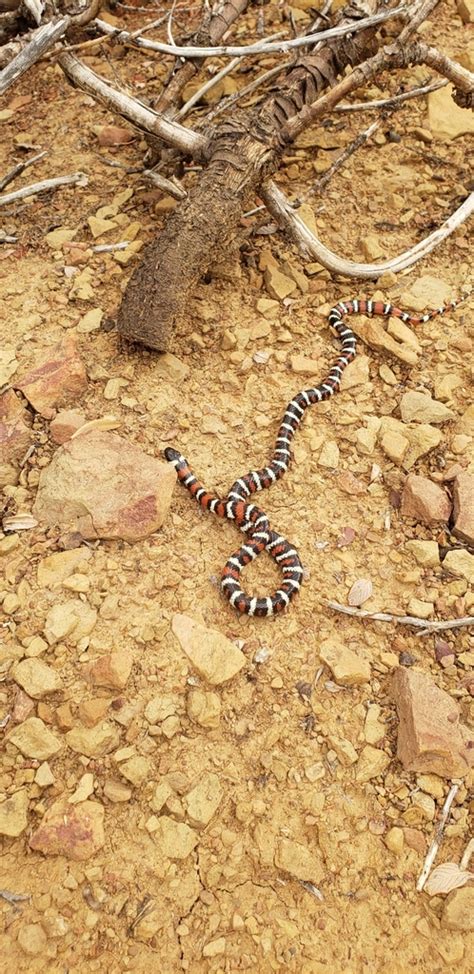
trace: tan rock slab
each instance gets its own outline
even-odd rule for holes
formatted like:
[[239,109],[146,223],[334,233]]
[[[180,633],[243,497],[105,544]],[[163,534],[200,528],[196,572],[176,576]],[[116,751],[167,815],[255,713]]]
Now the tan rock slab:
[[27,422],[27,411],[13,389],[9,389],[0,396],[0,465],[14,464],[23,458],[29,447],[32,439],[32,432]]
[[169,510],[176,474],[172,465],[153,458],[131,443],[114,433],[93,431],[79,435],[57,450],[50,464],[41,473],[34,511],[39,521],[50,526],[58,525],[62,530],[78,531],[85,538],[121,538],[128,541],[143,539],[160,528]]
[[28,822],[27,814],[29,802],[27,790],[23,788],[6,797],[0,795],[0,835],[4,835],[8,837],[17,837],[26,829]]
[[414,557],[417,563],[424,567],[436,567],[440,565],[439,551],[439,547],[436,541],[424,540],[411,540],[405,543],[405,549],[409,551]]
[[455,890],[447,896],[441,918],[441,923],[443,927],[451,930],[461,931],[465,932],[474,930],[474,886],[466,886],[466,887]]
[[447,553],[443,561],[443,568],[453,574],[465,578],[469,583],[474,584],[474,555],[464,549],[454,549]]
[[34,717],[30,717],[11,732],[8,737],[9,742],[14,744],[21,752],[24,756],[37,759],[43,761],[52,757],[60,751],[62,747],[62,743],[49,729],[40,718]]
[[264,272],[264,280],[267,291],[271,298],[280,301],[292,294],[297,288],[296,282],[285,274],[276,266],[268,265]]
[[21,926],[18,932],[17,942],[24,954],[31,957],[38,955],[43,955],[47,946],[47,936],[40,923],[28,923]]
[[[452,99],[453,89],[452,84],[433,92],[428,95],[428,117],[430,130],[434,136],[444,140],[457,138],[461,136],[474,134],[474,114],[468,109],[460,108]],[[463,0],[464,5],[472,0]]]
[[417,278],[400,296],[400,303],[402,307],[408,307],[418,313],[422,313],[442,306],[453,297],[453,290],[451,285],[447,282],[436,276],[428,274],[424,274]]
[[75,752],[91,758],[101,757],[118,747],[120,740],[120,735],[118,730],[112,723],[104,722],[91,728],[76,727],[70,730],[65,736],[66,741],[69,747]]
[[218,775],[211,773],[205,773],[201,778],[197,785],[185,796],[184,802],[188,819],[191,825],[200,829],[207,826],[216,812],[223,797],[223,792]]
[[456,418],[455,413],[441,402],[438,401],[427,394],[415,391],[409,391],[402,396],[400,403],[400,413],[402,421],[406,423],[413,421],[431,424],[440,424],[452,420]]
[[39,826],[33,834],[29,844],[32,849],[47,856],[58,855],[76,861],[83,861],[91,858],[104,844],[105,839],[104,828],[104,807],[97,802],[85,801],[76,805],[72,805],[62,800],[53,804],[46,812]]
[[97,621],[97,610],[93,609],[85,602],[76,599],[63,603],[55,603],[47,614],[43,633],[50,647],[61,641],[65,641],[72,645],[76,645],[84,637],[90,635]]
[[152,762],[147,758],[139,755],[135,755],[119,765],[120,774],[133,785],[138,787],[150,778],[152,771]]
[[12,671],[12,676],[16,683],[20,685],[31,698],[39,700],[59,690],[62,686],[62,680],[54,669],[39,659],[33,658],[25,659],[16,664]]
[[63,551],[56,552],[44,558],[39,562],[37,570],[37,581],[41,588],[50,588],[61,585],[64,580],[76,571],[77,567],[93,558],[91,549],[84,546],[79,548]]
[[167,816],[161,816],[158,820],[156,831],[154,833],[155,840],[163,856],[170,859],[182,860],[187,858],[198,843],[198,835],[194,830],[184,823],[178,822]]
[[119,690],[124,688],[128,681],[131,671],[133,660],[132,653],[128,650],[122,649],[100,657],[94,661],[87,667],[85,672],[88,680],[93,686],[99,686]]
[[172,620],[172,630],[179,642],[182,649],[198,673],[212,685],[218,685],[231,679],[245,666],[246,658],[236,645],[215,629],[210,629],[185,614],[175,614]]
[[416,670],[399,667],[392,677],[390,691],[397,708],[399,720],[397,755],[406,770],[439,775],[446,778],[464,777],[474,764],[474,749],[472,737],[467,728],[461,724],[458,705],[447,693],[436,686],[428,676]]
[[321,659],[330,669],[336,683],[346,686],[360,685],[370,681],[371,669],[368,661],[347,647],[337,639],[332,637],[323,642],[319,649],[319,655]]
[[363,783],[368,781],[375,777],[382,775],[390,763],[390,757],[384,751],[369,744],[367,744],[361,751],[358,762],[355,776],[357,781]]
[[213,729],[218,727],[220,723],[221,709],[221,703],[219,695],[211,691],[205,691],[199,688],[192,688],[188,694],[186,707],[189,718],[204,728],[209,729]]
[[474,546],[474,474],[466,472],[458,474],[454,481],[453,488],[453,533],[457,537],[471,545]]
[[274,859],[275,866],[297,879],[304,882],[310,882],[317,885],[325,876],[320,854],[312,851],[305,845],[297,841],[287,838],[282,838],[277,843]]
[[401,503],[401,514],[406,517],[410,517],[425,524],[431,524],[435,522],[448,522],[451,512],[451,502],[446,492],[442,487],[425,477],[414,474],[409,474],[403,488]]
[[21,391],[36,411],[47,419],[51,419],[54,414],[54,407],[66,401],[76,399],[87,389],[87,378],[83,362],[79,354],[75,338],[71,335],[67,335],[61,342],[52,349],[39,365],[15,381],[15,387]]
[[52,438],[56,444],[61,445],[70,439],[76,431],[82,427],[86,421],[85,414],[77,410],[63,410],[59,411],[55,418],[50,422],[50,430]]

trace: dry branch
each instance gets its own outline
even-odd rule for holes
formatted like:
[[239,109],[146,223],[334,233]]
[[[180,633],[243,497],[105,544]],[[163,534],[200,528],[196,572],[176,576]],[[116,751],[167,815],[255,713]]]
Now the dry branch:
[[406,101],[423,96],[446,86],[449,82],[446,80],[439,80],[439,81],[424,85],[388,98],[373,100],[365,102],[347,104],[341,104],[335,107],[335,111],[339,113],[345,113],[363,111],[377,111],[382,108],[394,108]]
[[418,617],[408,616],[399,616],[389,613],[374,613],[361,609],[344,605],[330,600],[323,600],[327,606],[335,611],[355,617],[372,620],[372,621],[395,622],[396,624],[407,625],[422,630],[417,635],[423,635],[430,632],[436,632],[465,627],[474,626],[474,615],[453,620],[439,621],[430,621]]
[[413,247],[394,258],[375,264],[365,264],[347,260],[335,254],[322,244],[300,217],[287,198],[273,181],[268,181],[260,190],[260,195],[272,215],[288,233],[304,255],[318,261],[330,271],[352,278],[373,279],[388,271],[398,272],[413,265],[435,249],[438,245],[471,216],[474,211],[474,191],[452,215],[427,237]]
[[51,178],[22,188],[16,191],[0,196],[0,206],[6,205],[16,201],[30,197],[46,191],[69,185],[78,185],[83,186],[87,185],[87,176],[82,172],[78,172],[73,174]]
[[106,105],[110,110],[124,117],[138,128],[164,140],[187,155],[191,154],[198,159],[203,157],[208,143],[204,137],[166,118],[154,110],[147,108],[124,92],[119,91],[109,84],[69,53],[63,53],[58,60],[64,72],[71,81]]
[[445,827],[450,813],[451,807],[459,789],[459,784],[455,783],[451,787],[442,810],[440,819],[437,825],[435,835],[428,851],[421,874],[417,883],[417,892],[422,892],[440,847],[443,837]]
[[272,42],[268,38],[251,45],[237,46],[222,45],[218,46],[180,46],[141,38],[135,39],[131,35],[123,31],[118,32],[108,24],[100,20],[95,20],[98,28],[109,34],[116,32],[118,37],[124,41],[160,53],[191,59],[212,57],[216,56],[241,57],[268,55],[268,53],[281,53],[285,54],[295,49],[311,46],[319,42],[335,39],[354,34],[379,25],[391,18],[405,14],[408,9],[404,6],[400,6],[393,9],[369,16],[353,22],[349,25],[342,24],[328,29],[286,40]]

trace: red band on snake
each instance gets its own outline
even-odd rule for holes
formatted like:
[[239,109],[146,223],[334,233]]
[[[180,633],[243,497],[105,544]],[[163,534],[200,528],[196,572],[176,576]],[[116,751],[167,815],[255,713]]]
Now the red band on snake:
[[[392,305],[377,301],[355,299],[339,303],[332,308],[329,315],[329,324],[341,340],[342,350],[325,379],[316,386],[298,392],[288,404],[279,429],[273,454],[268,466],[252,471],[235,481],[224,499],[206,490],[194,475],[186,459],[176,449],[168,448],[163,452],[166,458],[175,468],[179,479],[204,510],[210,511],[220,517],[233,521],[247,536],[247,541],[228,560],[224,568],[221,581],[222,590],[232,606],[240,613],[263,617],[271,616],[283,611],[301,588],[303,569],[297,552],[287,540],[271,529],[266,513],[247,500],[254,493],[270,486],[287,472],[291,459],[290,444],[307,408],[311,405],[330,398],[339,388],[343,371],[356,356],[356,337],[343,321],[346,316],[357,313],[369,316],[396,317],[409,324],[424,323],[457,307],[460,301],[452,301],[445,306],[420,316],[410,314]],[[258,598],[247,595],[240,585],[241,570],[265,550],[275,560],[283,575],[281,585],[273,594]]]

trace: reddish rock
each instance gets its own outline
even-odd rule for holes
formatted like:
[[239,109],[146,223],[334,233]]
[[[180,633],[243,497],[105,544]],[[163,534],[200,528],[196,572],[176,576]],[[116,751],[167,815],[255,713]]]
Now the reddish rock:
[[462,472],[455,477],[453,488],[453,534],[470,545],[474,545],[474,475],[467,472]]
[[434,522],[448,522],[451,512],[451,502],[445,490],[434,482],[425,477],[414,474],[410,474],[407,478],[403,490],[401,502],[401,515],[413,518],[426,524],[430,524]]
[[88,678],[92,685],[97,686],[120,690],[125,687],[130,675],[133,659],[130,652],[126,650],[119,650],[117,651],[100,657],[89,665],[86,670]]
[[31,848],[46,855],[61,855],[69,859],[79,861],[88,859],[96,853],[103,845],[105,840],[103,824],[104,816],[104,807],[96,802],[88,800],[74,806],[63,800],[53,804],[45,814],[39,826],[33,834],[29,843]]
[[391,695],[396,704],[399,718],[397,756],[406,770],[436,774],[442,777],[451,778],[464,777],[474,765],[474,738],[466,726],[461,724],[458,705],[447,693],[436,686],[429,677],[418,671],[401,667],[394,672],[391,683]]
[[34,509],[36,518],[44,525],[59,526],[62,531],[78,532],[85,539],[108,538],[120,538],[131,542],[145,538],[160,528],[168,512],[176,476],[172,465],[149,456],[140,449],[114,433],[91,431],[71,440],[57,450],[50,464],[41,473],[37,497]]
[[54,414],[54,409],[57,405],[70,399],[74,400],[84,392],[87,386],[87,377],[82,360],[78,352],[75,338],[71,335],[67,335],[60,343],[51,350],[46,359],[42,363],[15,382],[15,387],[21,390],[35,410],[47,419],[51,419]]
[[68,441],[77,430],[83,426],[86,421],[84,414],[82,412],[73,410],[61,410],[51,422],[50,427],[51,435],[54,442],[60,445]]
[[12,389],[9,389],[0,396],[0,466],[14,464],[24,456],[28,449],[31,441],[31,430],[26,422],[27,412],[21,402]]

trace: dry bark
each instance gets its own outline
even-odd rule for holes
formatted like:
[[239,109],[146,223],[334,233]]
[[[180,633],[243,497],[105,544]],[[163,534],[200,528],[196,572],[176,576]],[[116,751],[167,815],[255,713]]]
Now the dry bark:
[[[323,89],[333,85],[346,66],[360,63],[373,53],[376,28],[369,28],[349,38],[341,38],[324,45],[320,51],[302,57],[294,68],[288,71],[285,84],[257,110],[239,112],[216,128],[212,136],[209,163],[201,178],[189,196],[169,218],[163,231],[147,246],[142,260],[130,279],[118,316],[118,329],[123,336],[159,350],[171,349],[174,326],[181,317],[193,287],[211,264],[219,251],[225,251],[236,242],[239,222],[247,196],[257,188],[261,181],[275,170],[286,144],[282,132],[283,126],[316,100]],[[377,0],[361,0],[344,12],[344,23],[376,12]]]

